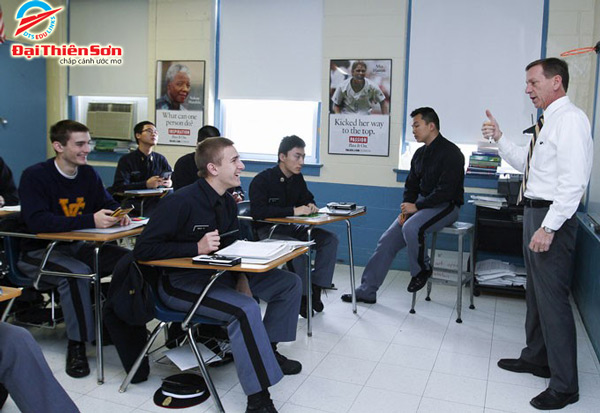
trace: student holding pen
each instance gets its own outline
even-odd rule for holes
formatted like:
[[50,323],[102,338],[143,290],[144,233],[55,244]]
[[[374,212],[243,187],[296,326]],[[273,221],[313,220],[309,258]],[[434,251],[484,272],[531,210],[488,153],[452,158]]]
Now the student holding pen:
[[[227,321],[227,327],[236,368],[242,389],[248,397],[247,413],[276,413],[268,389],[279,381],[285,375],[300,373],[302,366],[298,361],[288,359],[275,350],[279,341],[295,341],[301,293],[301,281],[296,274],[279,269],[275,269],[255,276],[247,276],[243,273],[224,273],[209,291],[204,302],[198,309],[198,314]],[[194,183],[184,187],[161,201],[148,225],[137,241],[134,251],[135,258],[139,260],[162,259],[210,254],[232,243],[239,237],[237,209],[234,199],[227,193],[227,189],[240,185],[240,174],[244,167],[231,140],[221,137],[205,139],[196,149],[196,161],[201,177]],[[159,280],[158,293],[167,307],[187,312],[214,272],[198,269],[188,270],[166,269]],[[253,295],[267,302],[264,319],[261,319],[261,310]]]

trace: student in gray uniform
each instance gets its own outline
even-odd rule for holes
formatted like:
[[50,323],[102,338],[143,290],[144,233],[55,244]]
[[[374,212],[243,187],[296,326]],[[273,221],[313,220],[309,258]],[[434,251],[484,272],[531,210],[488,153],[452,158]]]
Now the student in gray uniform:
[[[439,119],[433,108],[423,107],[415,110],[411,113],[413,134],[417,142],[425,144],[416,151],[411,162],[411,168],[405,184],[401,213],[379,239],[376,250],[369,260],[362,276],[361,284],[356,290],[356,301],[372,304],[376,302],[376,293],[384,280],[395,256],[402,248],[407,247],[410,271],[412,277],[407,289],[410,293],[417,291],[425,286],[432,272],[425,242],[425,234],[439,230],[457,220],[460,206],[464,203],[464,157],[457,146],[442,136],[439,131]],[[345,294],[340,297],[345,302],[351,302],[351,294]]]
[[36,413],[40,412],[57,413],[67,413],[80,412],[76,406],[55,378],[46,361],[39,346],[29,332],[23,328],[2,322],[0,326],[0,411],[9,393],[19,410],[25,413]]
[[[301,370],[301,363],[288,359],[275,350],[278,342],[295,340],[302,287],[300,278],[296,274],[277,269],[264,273],[254,275],[229,272],[225,273],[209,291],[198,311],[199,315],[215,318],[226,322],[237,372],[242,388],[248,396],[247,412],[276,413],[268,389],[279,381],[286,374],[298,374]],[[234,242],[239,237],[239,230],[232,235],[219,236],[239,229],[236,203],[227,190],[240,185],[240,174],[244,167],[231,140],[221,137],[205,139],[196,149],[196,162],[201,177],[194,183],[178,190],[171,196],[161,200],[149,224],[136,242],[134,253],[137,260],[161,259],[209,254]],[[166,269],[158,281],[158,294],[168,307],[181,311],[188,311],[214,272],[209,270],[188,270]],[[261,319],[261,310],[253,295],[267,302],[264,319]]]

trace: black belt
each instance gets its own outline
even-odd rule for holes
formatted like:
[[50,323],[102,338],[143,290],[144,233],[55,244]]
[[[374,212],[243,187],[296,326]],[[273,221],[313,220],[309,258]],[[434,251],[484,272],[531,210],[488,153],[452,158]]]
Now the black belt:
[[550,206],[553,202],[554,201],[542,200],[537,200],[526,198],[523,199],[523,203],[526,207],[533,208],[546,208]]

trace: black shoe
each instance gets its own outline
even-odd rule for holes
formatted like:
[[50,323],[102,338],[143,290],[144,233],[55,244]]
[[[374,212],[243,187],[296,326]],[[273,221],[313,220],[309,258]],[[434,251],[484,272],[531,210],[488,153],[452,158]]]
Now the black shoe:
[[[357,296],[356,297],[356,303],[361,302],[369,304],[374,304],[376,303],[376,299],[372,299],[361,298]],[[352,301],[352,294],[344,294],[341,296],[341,300],[345,302],[351,303]]]
[[275,357],[284,375],[293,375],[298,374],[302,370],[302,366],[300,362],[295,360],[291,360],[274,350]]
[[267,398],[251,402],[249,398],[247,405],[246,413],[278,413],[274,406],[272,400],[267,395]]
[[89,375],[90,371],[86,353],[85,343],[79,342],[70,342],[68,348],[66,366],[66,373],[70,376],[76,378],[80,378]]
[[257,407],[253,407],[249,405],[247,406],[246,413],[278,413],[271,401],[271,404],[269,405]]
[[500,359],[497,364],[502,369],[514,372],[523,373],[530,373],[538,377],[547,378],[551,377],[550,369],[546,366],[539,366],[525,361],[520,358],[516,359]]
[[314,284],[312,286],[312,307],[314,311],[318,312],[322,312],[324,309],[324,305],[321,299],[322,288],[321,287]]
[[418,291],[424,287],[427,283],[428,278],[432,275],[432,269],[419,272],[416,276],[412,278],[407,288],[407,292],[413,293]]
[[579,400],[579,396],[578,392],[572,393],[561,393],[549,388],[547,389],[531,400],[530,404],[537,409],[542,410],[554,410],[561,409],[566,406],[570,404],[575,403]]
[[[306,296],[302,296],[301,301],[301,306],[299,312],[300,316],[304,318],[307,318],[308,310],[308,308]],[[314,308],[312,314],[314,317]]]

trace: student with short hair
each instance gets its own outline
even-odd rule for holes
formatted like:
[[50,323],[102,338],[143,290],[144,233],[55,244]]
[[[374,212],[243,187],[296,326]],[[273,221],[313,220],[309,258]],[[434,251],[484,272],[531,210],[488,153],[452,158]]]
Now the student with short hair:
[[[305,152],[305,144],[303,140],[295,135],[283,137],[278,150],[278,164],[257,174],[252,181],[249,189],[252,217],[256,220],[263,220],[267,218],[278,218],[295,215],[307,215],[318,211],[313,194],[309,191],[301,171],[304,164]],[[312,309],[318,312],[323,311],[324,306],[321,300],[322,288],[331,286],[339,241],[336,234],[319,227],[312,229],[311,236],[316,244],[314,248],[316,252],[315,267],[312,276]],[[307,240],[307,225],[290,224],[277,226],[271,238],[278,239],[292,239]],[[306,318],[308,313],[307,306],[306,257],[299,257],[293,260],[294,271],[303,279],[303,298],[299,315]],[[271,230],[272,224],[258,222],[256,226],[260,238],[266,238]]]
[[[247,413],[276,413],[267,388],[279,382],[284,375],[300,373],[302,366],[298,361],[288,359],[276,350],[277,342],[295,341],[301,293],[301,282],[296,274],[278,269],[255,275],[234,272],[225,272],[211,288],[197,311],[199,315],[226,321],[235,364],[242,389],[248,396]],[[236,203],[226,190],[240,185],[240,173],[245,168],[231,140],[221,137],[205,139],[196,149],[196,162],[201,177],[194,183],[178,190],[160,203],[148,225],[136,242],[134,253],[137,260],[150,260],[193,256],[212,253],[234,242],[239,237],[239,232],[223,237],[219,235],[239,229]],[[197,269],[189,270],[166,268],[158,281],[158,294],[167,307],[180,311],[188,311],[204,288],[214,271]],[[261,310],[253,295],[267,302],[264,318],[261,318]]]
[[[50,139],[56,156],[27,168],[22,174],[19,187],[21,202],[21,215],[28,231],[32,233],[65,232],[88,228],[107,228],[117,224],[126,225],[131,222],[128,216],[118,218],[110,215],[119,205],[107,192],[98,173],[87,162],[91,140],[87,126],[71,120],[62,120],[50,128]],[[66,367],[67,374],[77,378],[87,376],[90,371],[86,354],[85,342],[95,341],[94,314],[92,306],[89,280],[80,278],[52,277],[44,276],[41,282],[57,285],[69,340]],[[45,268],[74,273],[91,274],[93,269],[94,246],[81,241],[57,244],[49,258]],[[22,254],[17,265],[22,272],[32,279],[36,278],[48,241],[25,239],[22,245]],[[110,275],[116,262],[127,253],[126,249],[107,243],[100,251],[100,271],[102,276]]]
[[[160,187],[170,188],[172,186],[171,175],[172,170],[166,158],[161,154],[154,151],[158,141],[158,132],[154,124],[149,121],[142,121],[135,125],[134,130],[134,135],[138,144],[138,149],[125,155],[120,158],[115,172],[113,185],[110,189],[111,193],[121,193],[128,190],[153,189]],[[158,202],[160,198],[157,197],[145,200],[144,207],[144,212],[147,217]],[[137,210],[140,208],[141,200],[133,203]]]

